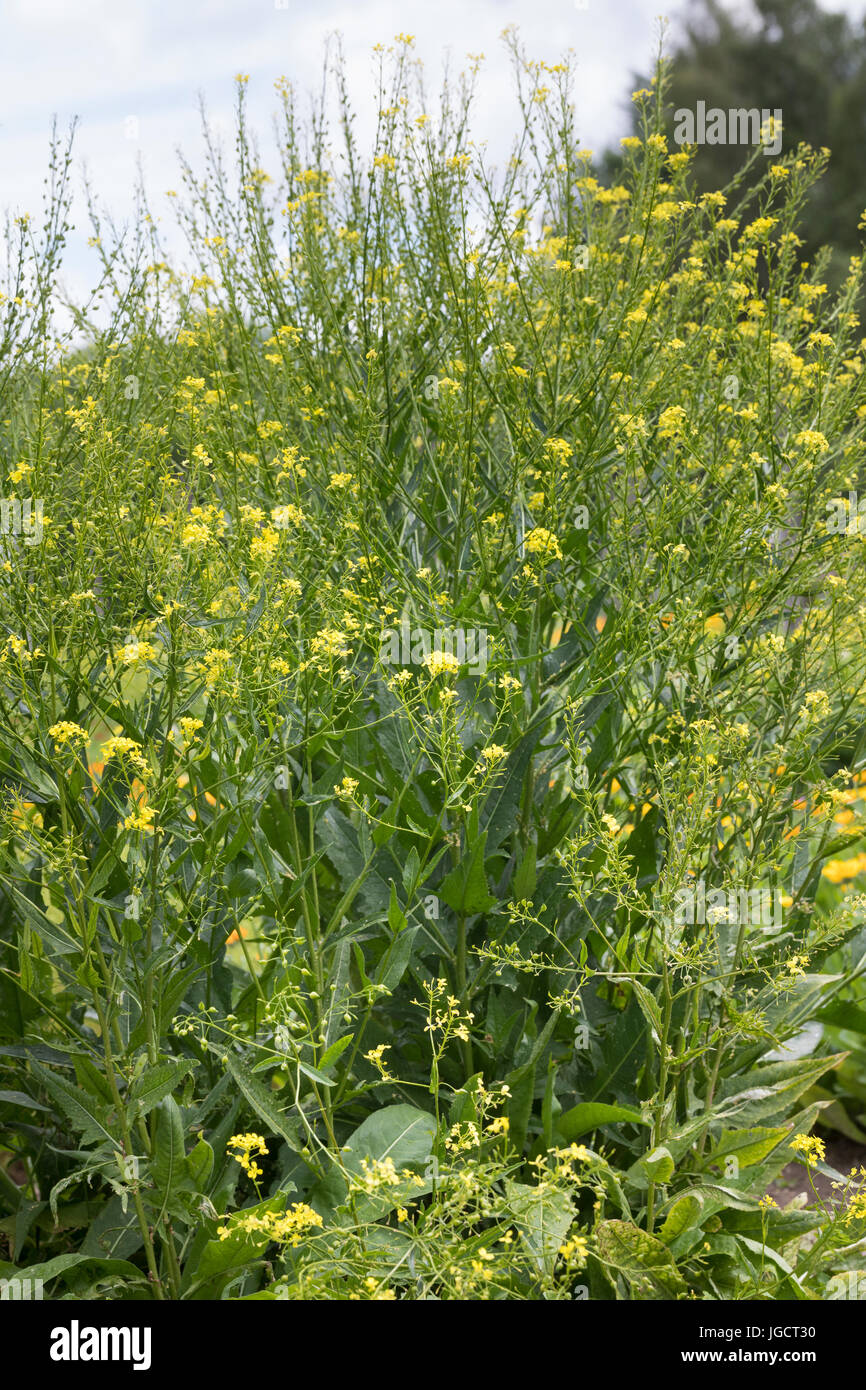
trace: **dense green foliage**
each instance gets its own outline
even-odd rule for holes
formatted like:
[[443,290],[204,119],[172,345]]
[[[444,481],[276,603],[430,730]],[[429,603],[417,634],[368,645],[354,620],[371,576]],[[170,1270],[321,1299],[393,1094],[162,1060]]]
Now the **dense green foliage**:
[[3,1277],[42,1278],[54,1293],[115,1298],[817,1298],[851,1290],[866,1229],[862,1176],[842,1177],[835,1205],[776,1208],[766,1189],[791,1159],[828,1170],[813,1125],[832,1114],[853,1133],[864,1097],[863,901],[842,891],[857,829],[864,747],[863,544],[848,497],[862,477],[866,392],[858,321],[859,261],[835,298],[797,260],[797,220],[822,162],[807,151],[764,160],[746,200],[694,193],[690,152],[668,150],[660,88],[638,98],[642,121],[616,187],[600,185],[574,138],[567,68],[529,64],[514,47],[519,123],[513,161],[496,174],[470,144],[472,79],[425,111],[408,40],[382,53],[384,96],[372,155],[359,153],[338,65],[341,122],[301,124],[282,85],[281,167],[264,171],[245,123],[241,76],[234,162],[209,143],[205,166],[172,201],[187,239],[186,265],[168,264],[147,206],[125,240],[96,225],[104,316],[78,305],[69,337],[58,337],[56,275],[67,212],[62,151],[48,225],[12,224],[1,350],[0,450],[18,508],[7,506],[0,679],[0,1123]]

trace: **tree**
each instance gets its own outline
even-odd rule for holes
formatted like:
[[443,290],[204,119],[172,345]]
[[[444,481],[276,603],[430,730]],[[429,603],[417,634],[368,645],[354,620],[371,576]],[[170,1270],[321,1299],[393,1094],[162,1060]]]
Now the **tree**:
[[[817,149],[828,147],[831,155],[828,172],[810,198],[803,221],[804,254],[808,259],[822,244],[834,247],[829,278],[838,282],[847,267],[848,256],[859,252],[857,225],[866,201],[862,176],[863,150],[866,145],[866,21],[855,27],[845,14],[824,12],[813,0],[753,0],[751,13],[737,17],[716,0],[693,0],[669,60],[669,130],[673,138],[674,112],[682,107],[694,110],[699,99],[709,107],[782,109],[783,150],[790,151],[803,141]],[[694,168],[700,191],[719,188],[741,168],[743,151],[739,145],[705,144],[698,148]]]

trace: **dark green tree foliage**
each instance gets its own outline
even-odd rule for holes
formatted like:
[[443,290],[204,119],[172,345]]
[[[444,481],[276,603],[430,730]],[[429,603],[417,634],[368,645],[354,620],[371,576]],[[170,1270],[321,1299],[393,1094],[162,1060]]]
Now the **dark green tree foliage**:
[[[668,127],[672,137],[677,108],[694,108],[700,99],[709,107],[782,109],[784,151],[790,151],[802,142],[831,151],[827,173],[811,194],[802,222],[803,255],[809,260],[822,245],[834,248],[828,279],[838,283],[846,270],[848,257],[858,251],[857,223],[864,207],[863,149],[866,144],[866,24],[853,24],[846,14],[825,12],[814,0],[754,0],[748,8],[733,10],[715,0],[693,0],[671,39]],[[705,144],[699,148],[694,167],[700,189],[705,191],[725,185],[743,165],[743,149],[736,144]],[[755,180],[766,172],[760,166],[753,170]]]

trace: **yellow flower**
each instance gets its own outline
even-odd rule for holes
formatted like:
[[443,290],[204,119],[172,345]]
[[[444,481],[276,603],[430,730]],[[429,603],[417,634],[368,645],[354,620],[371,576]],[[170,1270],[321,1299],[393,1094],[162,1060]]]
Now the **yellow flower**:
[[117,652],[117,659],[125,665],[134,666],[157,657],[156,648],[149,642],[130,638]]
[[866,1192],[860,1192],[852,1196],[847,1208],[844,1219],[846,1224],[851,1224],[855,1221],[862,1220],[866,1220]]
[[241,1166],[254,1183],[262,1176],[263,1170],[254,1160],[255,1156],[265,1156],[269,1152],[263,1136],[255,1133],[245,1132],[233,1136],[229,1139],[227,1148],[237,1150],[232,1156]]
[[498,744],[491,744],[481,750],[480,758],[491,765],[496,762],[507,756],[507,750]]
[[181,545],[185,548],[203,547],[211,543],[212,537],[207,527],[202,523],[197,521],[185,524],[181,534]]
[[102,759],[106,763],[112,759],[124,759],[133,767],[140,777],[147,777],[151,771],[143,753],[141,745],[136,741],[130,738],[122,736],[112,736],[102,746]]
[[89,735],[79,724],[69,721],[61,721],[49,727],[49,734],[57,745],[61,747],[74,742],[79,742],[85,744],[89,741]]
[[687,417],[685,409],[681,406],[676,405],[669,407],[661,412],[658,423],[659,438],[666,439],[674,438],[681,434]]
[[582,1236],[574,1236],[560,1246],[558,1252],[567,1262],[583,1263],[588,1255],[588,1246],[586,1238]]
[[291,525],[301,526],[305,518],[302,509],[293,504],[285,504],[272,509],[271,518],[275,527],[279,530],[285,530]]
[[449,652],[436,650],[429,653],[422,660],[433,678],[443,673],[448,674],[455,674],[459,671],[460,663],[455,654]]
[[139,805],[134,812],[127,816],[124,822],[124,828],[140,832],[144,834],[152,834],[154,830],[152,823],[156,813],[153,808],[143,805]]
[[388,1065],[384,1058],[384,1052],[390,1050],[390,1045],[380,1044],[364,1054],[366,1060],[376,1067],[383,1079],[388,1080],[392,1079],[388,1069]]
[[798,433],[794,438],[794,444],[800,446],[807,454],[822,453],[828,452],[830,447],[826,438],[821,432],[813,430],[806,430]]
[[279,545],[279,532],[272,527],[265,527],[261,532],[252,538],[250,546],[250,557],[253,562],[260,560],[266,563],[272,559]]
[[814,1163],[825,1159],[825,1142],[816,1136],[798,1134],[790,1142],[790,1147],[797,1153],[802,1155],[805,1162],[810,1166]]
[[538,557],[544,563],[548,563],[554,560],[562,558],[562,552],[558,541],[555,535],[542,527],[535,527],[526,535],[524,544],[527,552]]

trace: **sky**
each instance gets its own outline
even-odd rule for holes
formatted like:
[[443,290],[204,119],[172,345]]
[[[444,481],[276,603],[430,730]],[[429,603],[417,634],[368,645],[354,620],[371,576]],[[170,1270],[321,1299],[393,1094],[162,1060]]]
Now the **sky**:
[[[577,62],[576,104],[579,136],[584,146],[599,151],[628,132],[632,74],[650,71],[659,42],[661,0],[69,0],[0,0],[0,209],[38,214],[52,115],[64,130],[73,116],[78,117],[76,187],[81,187],[84,166],[97,196],[121,220],[129,213],[139,160],[156,210],[167,208],[164,191],[177,185],[177,146],[195,161],[200,145],[199,96],[204,98],[212,124],[230,132],[237,71],[249,74],[247,93],[251,123],[262,132],[265,154],[275,99],[272,83],[283,75],[302,92],[318,82],[327,35],[342,33],[351,95],[359,113],[358,130],[362,137],[371,131],[374,106],[373,44],[392,42],[397,32],[412,33],[435,92],[445,54],[458,69],[468,54],[484,53],[474,134],[497,157],[507,151],[512,107],[509,61],[499,34],[514,23],[530,56],[554,63],[571,47]],[[88,233],[80,194],[69,246],[67,284],[73,294],[87,283]],[[866,10],[866,0],[835,0],[834,7],[859,18]],[[688,0],[674,0],[664,12],[674,28]]]

